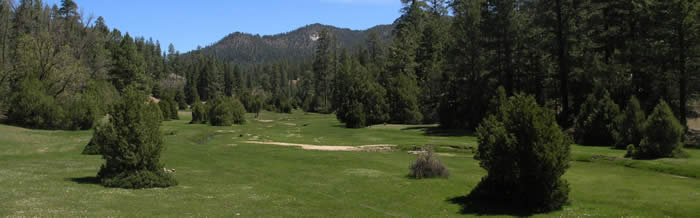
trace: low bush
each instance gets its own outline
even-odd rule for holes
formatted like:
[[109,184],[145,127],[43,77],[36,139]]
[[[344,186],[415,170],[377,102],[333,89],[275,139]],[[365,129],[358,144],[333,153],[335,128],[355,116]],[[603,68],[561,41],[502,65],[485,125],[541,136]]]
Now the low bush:
[[66,126],[63,122],[64,116],[63,109],[56,103],[54,98],[46,94],[42,84],[39,80],[32,77],[27,77],[21,81],[10,98],[9,106],[7,114],[7,122],[14,125],[30,128],[47,129],[61,129]]
[[647,119],[645,125],[646,127],[644,137],[639,145],[630,151],[632,152],[627,155],[637,159],[652,159],[670,157],[681,157],[688,156],[682,150],[683,145],[682,138],[685,130],[673,113],[668,104],[662,100],[656,106],[651,114]]
[[409,167],[410,171],[410,176],[417,179],[430,178],[440,177],[445,178],[449,178],[449,172],[447,168],[436,158],[432,149],[428,149],[423,152],[418,154],[416,161],[412,163]]

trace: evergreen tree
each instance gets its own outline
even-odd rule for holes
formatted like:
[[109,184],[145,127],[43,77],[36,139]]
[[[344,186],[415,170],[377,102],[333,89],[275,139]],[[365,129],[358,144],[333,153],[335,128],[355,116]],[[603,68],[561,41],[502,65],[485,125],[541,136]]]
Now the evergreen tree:
[[571,141],[563,131],[558,126],[553,112],[538,105],[533,97],[519,94],[510,98],[499,107],[498,111],[486,118],[477,129],[477,135],[479,144],[475,159],[479,160],[479,165],[487,171],[486,175],[468,197],[479,203],[490,206],[497,205],[520,212],[541,212],[559,209],[568,201],[569,187],[568,182],[561,177],[569,167]]
[[121,41],[119,46],[113,54],[113,58],[115,61],[111,74],[113,78],[114,87],[121,91],[129,85],[141,85],[145,84],[146,77],[145,76],[145,65],[143,57],[137,50],[136,45],[130,35],[127,33]]
[[172,186],[177,184],[174,178],[163,171],[163,166],[160,160],[160,155],[163,149],[163,137],[160,131],[160,126],[162,119],[162,115],[156,104],[148,103],[145,93],[136,90],[132,85],[123,89],[122,101],[116,104],[110,113],[111,117],[108,123],[96,130],[95,142],[100,145],[103,157],[106,161],[100,169],[98,176],[104,186],[135,189]]

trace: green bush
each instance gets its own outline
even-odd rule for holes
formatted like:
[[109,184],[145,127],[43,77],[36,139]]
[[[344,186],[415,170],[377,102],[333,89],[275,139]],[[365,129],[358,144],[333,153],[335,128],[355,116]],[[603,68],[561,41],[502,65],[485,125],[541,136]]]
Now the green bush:
[[538,105],[533,97],[520,94],[510,98],[501,104],[495,114],[489,116],[477,127],[477,134],[479,145],[474,158],[480,161],[480,166],[486,170],[487,174],[470,194],[469,197],[515,209],[533,212],[542,212],[561,208],[568,201],[569,185],[561,177],[569,167],[571,139],[561,130],[556,121],[554,112]]
[[213,100],[207,103],[211,105],[209,105],[209,111],[207,114],[209,119],[209,123],[214,126],[230,126],[234,124],[245,124],[245,109],[241,103],[237,100],[230,97],[218,96]]
[[103,114],[99,109],[97,105],[98,103],[86,95],[80,95],[67,100],[69,103],[64,106],[64,111],[65,119],[64,124],[67,129],[76,130],[84,130],[91,129],[95,125],[95,121],[99,119]]
[[54,98],[46,94],[43,85],[39,80],[32,77],[27,77],[21,81],[10,98],[9,106],[7,114],[7,122],[14,125],[30,128],[47,129],[63,129],[66,125],[63,123],[64,117],[63,109],[56,103]]
[[102,155],[106,162],[102,165],[98,174],[102,184],[107,187],[131,188],[136,189],[141,188],[164,187],[172,186],[178,184],[173,177],[163,172],[163,166],[160,162],[160,156],[163,149],[163,136],[160,130],[162,119],[162,113],[158,105],[149,102],[145,93],[136,90],[132,85],[124,89],[122,100],[114,105],[110,113],[110,120],[102,127],[97,129],[94,137],[95,143],[101,146]]
[[169,98],[167,99],[170,111],[169,113],[170,115],[170,119],[175,120],[179,120],[178,105],[178,104],[173,98]]
[[192,107],[192,119],[191,124],[203,124],[207,122],[208,120],[207,114],[208,110],[207,105],[205,105],[200,102],[196,102]]
[[684,133],[684,128],[676,118],[668,105],[665,101],[661,100],[659,104],[655,107],[653,111],[646,121],[645,125],[646,127],[644,137],[639,145],[629,155],[636,159],[650,159],[672,157],[685,156],[682,150],[682,137]]
[[615,119],[615,129],[613,133],[615,140],[615,148],[620,149],[626,149],[630,144],[638,146],[644,135],[644,128],[645,116],[644,112],[641,108],[640,104],[636,97],[633,96],[629,101],[625,109],[622,114]]
[[171,119],[171,106],[169,102],[165,100],[161,100],[158,104],[158,105],[160,109],[164,120],[167,121]]
[[81,154],[86,155],[100,155],[102,154],[100,149],[101,149],[99,145],[95,142],[94,135],[93,137],[89,142],[84,149]]
[[445,166],[435,157],[432,149],[428,149],[423,152],[418,154],[416,161],[412,163],[409,167],[411,172],[410,177],[418,179],[429,178],[441,177],[445,178],[449,177],[449,172]]
[[577,142],[584,145],[607,146],[611,146],[615,144],[615,139],[613,133],[615,130],[615,126],[614,122],[620,113],[619,106],[611,99],[607,90],[602,90],[588,96],[583,104],[582,104],[580,112],[575,122],[575,134]]

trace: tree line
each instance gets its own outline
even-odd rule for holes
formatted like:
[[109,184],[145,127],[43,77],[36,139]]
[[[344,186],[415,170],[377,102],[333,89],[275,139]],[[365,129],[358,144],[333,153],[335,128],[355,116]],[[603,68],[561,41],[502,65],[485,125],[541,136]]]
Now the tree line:
[[524,93],[534,95],[538,103],[556,111],[559,123],[564,127],[572,127],[589,95],[599,90],[606,90],[615,104],[623,105],[634,96],[640,101],[642,109],[649,113],[661,99],[669,102],[676,117],[685,125],[688,114],[688,100],[698,94],[698,79],[699,53],[698,2],[682,0],[668,1],[632,1],[559,0],[555,1],[527,0],[458,0],[450,1],[438,0],[420,1],[403,1],[402,16],[396,20],[392,42],[387,45],[378,44],[371,35],[365,45],[349,50],[339,49],[332,36],[325,32],[321,33],[311,73],[302,74],[299,83],[308,85],[300,90],[308,93],[295,101],[310,101],[305,110],[319,112],[336,112],[339,119],[351,127],[360,127],[380,123],[438,123],[447,128],[475,128],[489,111],[488,103],[498,87],[503,86],[507,94]]

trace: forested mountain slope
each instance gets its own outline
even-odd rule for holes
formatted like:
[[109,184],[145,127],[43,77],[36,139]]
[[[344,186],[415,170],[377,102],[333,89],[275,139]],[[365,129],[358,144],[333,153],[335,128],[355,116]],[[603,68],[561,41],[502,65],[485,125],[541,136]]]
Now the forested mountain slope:
[[340,48],[348,48],[356,46],[364,42],[368,36],[370,32],[375,31],[383,42],[388,42],[391,37],[391,32],[394,25],[379,25],[366,30],[354,30],[319,24],[312,24],[300,28],[290,32],[266,36],[254,35],[246,33],[237,32],[230,34],[219,41],[202,49],[201,52],[208,55],[213,55],[221,60],[228,61],[234,64],[240,64],[244,65],[274,62],[285,59],[290,60],[297,60],[303,58],[312,56],[316,48],[319,37],[319,32],[325,28],[335,37]]

